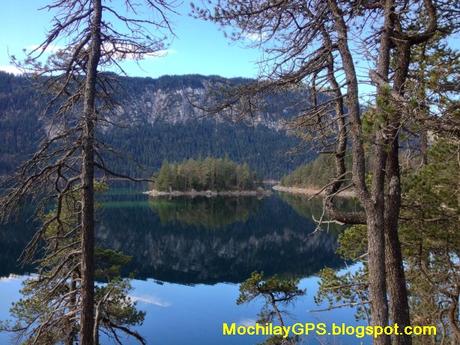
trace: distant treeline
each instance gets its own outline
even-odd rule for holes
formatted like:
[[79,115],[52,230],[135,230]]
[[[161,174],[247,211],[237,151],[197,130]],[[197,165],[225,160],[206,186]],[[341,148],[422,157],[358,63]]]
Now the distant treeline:
[[253,190],[256,186],[256,175],[249,167],[248,163],[238,164],[227,158],[208,158],[195,160],[190,159],[178,164],[172,164],[167,161],[164,161],[158,174],[154,177],[155,181],[154,185],[154,189],[160,191],[189,191],[193,189],[199,191],[211,190],[213,191],[236,190]]
[[[300,166],[286,176],[282,177],[281,182],[281,186],[292,187],[322,187],[329,183],[334,176],[335,170],[334,155],[321,155],[311,162]],[[347,158],[346,163],[348,168],[351,167],[351,160]]]

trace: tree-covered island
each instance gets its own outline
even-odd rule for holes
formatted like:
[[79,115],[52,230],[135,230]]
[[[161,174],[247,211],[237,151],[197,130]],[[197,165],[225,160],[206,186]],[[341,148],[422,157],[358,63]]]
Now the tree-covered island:
[[227,158],[213,158],[209,157],[204,159],[189,159],[180,163],[171,163],[164,161],[158,173],[154,175],[153,189],[147,193],[152,196],[171,195],[175,196],[186,195],[196,196],[201,195],[207,196],[224,195],[232,196],[247,195],[260,195],[270,193],[260,188],[260,183],[255,172],[251,170],[247,163],[239,164]]

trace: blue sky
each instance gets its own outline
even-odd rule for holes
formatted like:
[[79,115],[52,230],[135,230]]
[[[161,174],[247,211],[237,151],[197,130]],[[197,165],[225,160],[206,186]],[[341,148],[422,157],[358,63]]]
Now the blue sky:
[[[177,37],[171,40],[166,56],[160,57],[150,57],[141,61],[139,67],[134,61],[126,62],[123,65],[128,75],[156,77],[167,74],[174,75],[191,74],[220,75],[226,77],[256,77],[258,73],[258,67],[256,63],[260,56],[258,49],[243,47],[243,43],[230,42],[215,24],[192,18],[188,15],[190,11],[190,2],[186,1],[175,9],[179,15],[171,14],[170,17]],[[2,28],[2,34],[0,38],[0,69],[13,72],[9,55],[15,55],[19,58],[23,57],[22,49],[31,47],[40,43],[45,37],[52,14],[44,10],[39,12],[38,8],[51,1],[41,0],[24,0],[22,1],[3,1],[0,16],[0,21]]]
[[[256,77],[259,73],[257,62],[261,56],[261,52],[255,48],[247,48],[251,41],[235,43],[227,39],[217,25],[190,17],[190,0],[186,0],[175,8],[178,14],[169,14],[176,36],[171,40],[166,56],[158,57],[148,57],[138,64],[133,61],[125,61],[122,65],[129,76],[148,76],[154,78],[165,74],[174,75],[192,74],[219,75],[226,77]],[[52,14],[44,10],[37,9],[52,1],[48,0],[25,0],[19,1],[3,0],[0,21],[2,28],[2,34],[0,38],[0,70],[15,72],[14,67],[10,65],[10,55],[15,55],[19,58],[25,57],[21,50],[35,46],[42,42],[49,27]],[[368,69],[373,67],[366,62],[362,52],[357,52],[355,58],[361,83],[361,90],[367,92],[371,89],[366,81],[368,77]],[[458,35],[449,41],[450,45],[458,50],[459,46]],[[124,2],[120,0],[107,1],[113,6],[119,6]],[[199,5],[202,0],[194,0]],[[143,0],[136,0],[138,4]]]

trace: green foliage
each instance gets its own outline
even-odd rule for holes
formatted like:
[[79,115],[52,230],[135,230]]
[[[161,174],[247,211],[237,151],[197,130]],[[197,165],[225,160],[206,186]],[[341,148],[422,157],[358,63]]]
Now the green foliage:
[[[285,305],[294,302],[296,298],[304,295],[306,291],[298,288],[299,278],[282,278],[275,275],[271,277],[265,278],[262,273],[253,272],[251,276],[240,285],[240,294],[237,300],[237,304],[248,303],[257,298],[263,298],[265,302],[259,314],[259,323],[272,323],[275,317],[279,323],[284,326],[283,312],[280,308],[281,305]],[[262,344],[267,345],[279,345],[296,344],[299,340],[298,336],[283,338],[279,336],[273,336],[266,339]]]
[[367,251],[367,239],[366,226],[362,225],[355,225],[349,227],[342,232],[339,236],[338,241],[338,247],[336,252],[342,257],[347,260],[356,260],[362,257]]
[[[134,176],[151,174],[160,169],[162,163],[166,160],[170,162],[179,162],[190,158],[197,159],[201,157],[223,157],[227,155],[232,160],[241,164],[246,162],[261,176],[269,178],[278,178],[311,158],[311,153],[288,154],[302,142],[297,138],[280,131],[275,131],[264,126],[249,127],[241,123],[217,123],[208,119],[173,124],[162,121],[158,121],[153,124],[144,123],[140,125],[134,124],[128,128],[115,128],[101,134],[104,140],[121,152],[125,152],[135,160],[120,159],[116,156],[107,155],[106,160],[115,170]],[[144,169],[140,169],[136,162],[141,163]]]
[[[318,304],[324,301],[328,302],[328,308],[332,309],[336,308],[338,304],[344,307],[351,306],[356,308],[355,316],[356,320],[366,319],[369,320],[368,295],[367,288],[367,264],[363,261],[363,265],[355,271],[342,274],[331,268],[325,268],[319,272],[320,284],[315,300]],[[354,260],[361,259],[363,255],[367,252],[366,227],[362,225],[356,225],[347,228],[339,235],[337,253],[346,260]]]
[[136,302],[129,297],[132,288],[128,279],[112,279],[108,284],[96,287],[95,296],[96,311],[99,322],[99,328],[104,327],[108,329],[112,328],[116,325],[124,325],[122,327],[142,325],[145,317],[145,312],[137,310]]
[[[302,165],[297,168],[289,174],[281,178],[281,185],[289,187],[320,188],[324,186],[331,181],[335,174],[335,159],[333,155],[325,154],[320,156],[308,164]],[[346,157],[346,164],[347,168],[351,168],[351,159]]]
[[[405,271],[410,295],[410,304],[412,323],[419,325],[436,325],[439,330],[446,330],[445,337],[450,340],[453,328],[458,326],[458,320],[446,317],[456,306],[459,297],[460,285],[458,281],[460,274],[459,262],[460,254],[460,179],[459,142],[448,139],[440,139],[429,149],[428,164],[405,171],[402,177],[403,190],[399,234],[402,247]],[[320,287],[315,300],[319,303],[327,300],[329,308],[352,305],[358,307],[357,318],[368,318],[369,314],[365,303],[368,297],[367,288],[367,263],[364,255],[367,251],[366,234],[366,226],[359,225],[347,228],[339,237],[337,251],[344,259],[361,262],[361,266],[358,270],[341,275],[332,269],[326,268],[320,272]],[[414,344],[426,344],[427,339],[423,337],[413,338]]]
[[378,121],[378,116],[376,110],[373,108],[370,108],[365,110],[363,113],[362,120],[362,128],[363,136],[366,140],[365,141],[366,147],[368,144],[370,139],[375,132],[379,127],[380,124],[381,126],[381,121]]
[[108,281],[114,280],[121,275],[121,269],[125,266],[131,261],[132,257],[125,255],[120,252],[110,249],[97,247],[95,250],[95,258],[96,266],[95,275],[96,279]]
[[392,90],[390,85],[386,85],[380,88],[381,94],[377,96],[376,102],[377,106],[376,107],[378,114],[376,115],[375,122],[379,127],[384,125],[387,121],[393,117],[397,110],[395,107],[395,104],[391,95],[391,90]]
[[440,254],[448,251],[460,255],[460,237],[459,233],[460,227],[458,220],[460,216],[459,200],[460,190],[460,164],[458,160],[458,144],[453,144],[446,141],[440,141],[430,149],[428,159],[429,163],[413,173],[407,174],[404,179],[403,202],[405,206],[402,212],[401,233],[401,240],[405,244],[404,249],[407,256],[429,255],[429,253]]
[[[75,338],[78,331],[78,325],[72,316],[75,312],[71,306],[57,305],[58,300],[62,302],[65,295],[71,296],[76,301],[78,293],[72,294],[76,287],[73,282],[59,289],[54,289],[50,286],[43,286],[44,282],[39,277],[27,279],[24,283],[21,292],[23,297],[12,305],[10,313],[14,321],[0,322],[0,331],[15,332],[23,345],[30,345],[34,344],[45,345],[60,344]],[[99,328],[105,328],[106,330],[139,325],[144,321],[145,312],[137,310],[136,303],[129,297],[129,293],[132,289],[129,280],[114,278],[106,284],[97,286],[95,290],[95,307],[98,311]],[[41,325],[45,325],[43,333],[36,333]]]
[[240,285],[240,294],[237,300],[237,304],[247,303],[259,297],[263,297],[267,303],[279,302],[284,303],[288,303],[292,301],[297,297],[305,294],[305,291],[298,288],[299,280],[298,278],[281,278],[276,275],[268,278],[264,278],[263,273],[253,272],[251,276]]
[[398,109],[395,108],[395,104],[391,95],[391,88],[388,84],[380,88],[380,94],[377,96],[375,105],[368,108],[363,112],[362,121],[362,133],[364,141],[363,141],[365,148],[368,148],[374,141],[375,134],[387,126],[389,121],[397,114]]
[[[440,140],[430,148],[428,156],[428,163],[415,171],[407,173],[404,177],[403,204],[401,219],[400,235],[406,267],[406,275],[409,285],[409,291],[413,297],[410,301],[411,313],[414,320],[421,325],[437,325],[439,329],[447,329],[447,339],[452,329],[459,326],[459,321],[446,316],[456,307],[459,298],[460,284],[458,280],[460,273],[459,261],[460,255],[460,176],[459,143],[448,140]],[[417,340],[422,344],[424,339]]]
[[0,149],[0,176],[13,171],[18,165],[18,163],[28,158],[35,150],[39,142],[46,133],[41,124],[38,116],[41,109],[36,105],[39,103],[45,104],[47,98],[42,96],[33,86],[29,78],[24,76],[15,76],[0,71]]
[[[56,217],[58,213],[55,209],[42,217],[43,222],[49,223],[43,234],[41,256],[37,261],[38,274],[24,281],[21,291],[22,298],[11,306],[10,313],[14,321],[0,322],[0,331],[15,332],[22,345],[48,345],[75,342],[79,329],[78,319],[79,319],[81,295],[82,291],[80,269],[81,252],[79,246],[80,241],[79,212],[80,208],[78,189],[67,193],[63,199],[62,206],[59,211],[59,221]],[[107,284],[101,284],[95,287],[95,305],[98,327],[106,332],[122,332],[141,338],[136,332],[132,331],[127,327],[142,324],[145,313],[136,310],[136,303],[129,298],[129,292],[131,288],[129,280],[119,278],[121,268],[130,262],[131,258],[113,250],[97,248],[95,255],[95,275],[100,280],[104,280]],[[96,190],[102,192],[108,188],[104,183],[96,183]]]
[[161,191],[189,191],[193,189],[199,191],[211,190],[214,191],[237,190],[253,190],[256,186],[256,176],[246,163],[241,165],[234,162],[227,158],[219,159],[209,158],[196,160],[190,159],[179,164],[171,164],[166,161],[162,164],[160,170],[155,178],[154,189]]
[[319,304],[325,301],[328,303],[328,309],[334,309],[344,307],[352,307],[356,308],[355,316],[356,320],[370,320],[368,302],[369,304],[367,288],[367,267],[365,266],[353,272],[348,272],[344,274],[340,274],[332,268],[325,268],[319,272],[320,282],[318,291],[315,297],[315,302]]

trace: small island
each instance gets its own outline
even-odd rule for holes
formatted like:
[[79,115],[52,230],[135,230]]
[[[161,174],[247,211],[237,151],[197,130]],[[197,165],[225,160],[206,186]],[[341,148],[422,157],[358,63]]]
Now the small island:
[[261,183],[257,177],[256,173],[252,171],[247,163],[239,164],[227,158],[213,158],[209,157],[204,159],[189,159],[180,163],[175,163],[163,162],[159,172],[153,176],[154,181],[152,190],[145,193],[152,197],[163,196],[204,196],[208,197],[221,196],[263,196],[271,194],[271,190],[266,190],[261,187]]

